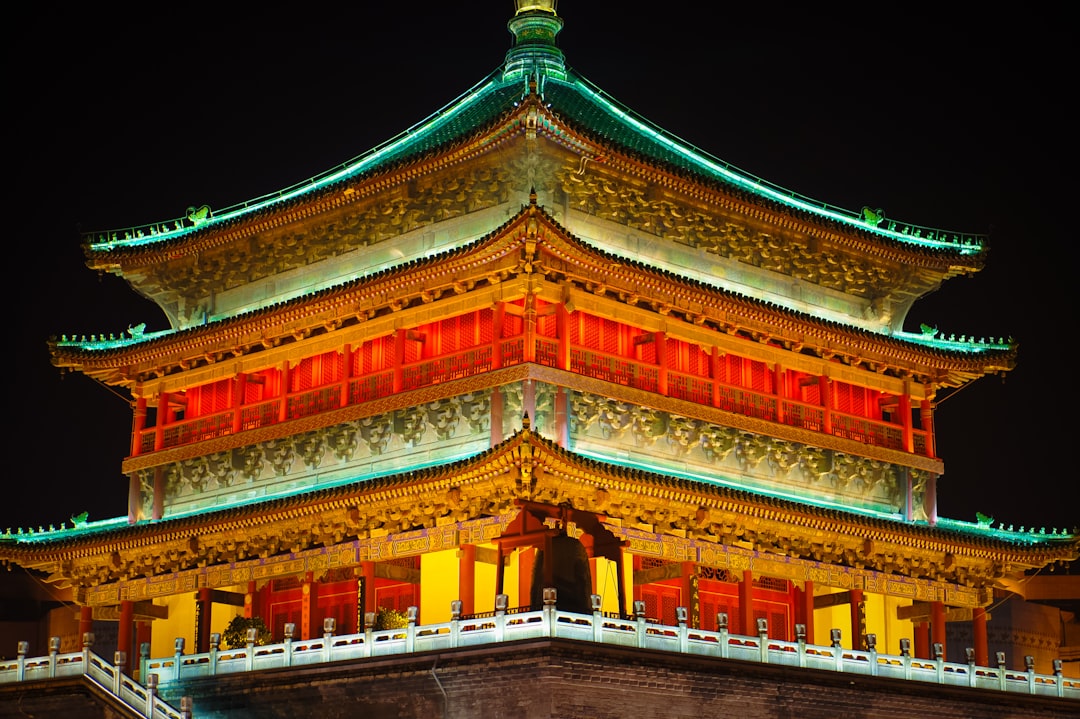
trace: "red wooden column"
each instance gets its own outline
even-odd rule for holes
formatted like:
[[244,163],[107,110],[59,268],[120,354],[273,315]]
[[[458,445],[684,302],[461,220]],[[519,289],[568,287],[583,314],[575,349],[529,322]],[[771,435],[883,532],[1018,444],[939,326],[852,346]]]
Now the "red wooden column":
[[164,505],[166,489],[166,482],[163,467],[159,466],[154,468],[153,489],[153,498],[152,519],[157,520],[162,519],[164,515]]
[[778,362],[773,365],[773,378],[774,394],[776,398],[776,421],[779,423],[784,423],[784,400],[787,396],[785,380],[785,372],[781,364]]
[[723,354],[718,347],[713,346],[710,356],[710,376],[712,387],[712,406],[717,407],[721,406],[721,389],[719,379],[721,375],[721,370],[720,366],[723,359]]
[[209,651],[209,643],[211,627],[212,609],[212,596],[213,590],[207,587],[200,587],[197,593],[197,626],[196,630],[197,646],[196,652],[204,653]]
[[906,390],[898,397],[898,412],[902,427],[902,445],[905,452],[914,453],[913,421],[910,395]]
[[934,433],[933,407],[930,399],[927,398],[921,401],[920,412],[922,427],[926,433],[926,455],[929,457],[936,457]]
[[699,586],[695,562],[683,562],[681,566],[681,585],[683,604],[687,610],[688,620],[688,625],[695,628],[701,628]]
[[351,344],[347,343],[343,346],[342,353],[342,362],[340,384],[340,397],[338,406],[343,407],[350,404],[350,383],[352,378],[353,362],[353,354]]
[[805,623],[807,640],[810,643],[814,643],[814,582],[811,580],[806,580],[801,594],[802,616],[802,623]]
[[504,367],[503,346],[502,342],[503,336],[504,320],[506,312],[506,303],[500,301],[495,304],[492,315],[491,370],[496,370]]
[[931,633],[932,643],[940,643],[944,652],[946,649],[946,626],[945,607],[943,602],[939,601],[935,601],[931,603]]
[[753,575],[751,570],[748,569],[743,571],[742,581],[739,584],[739,610],[741,626],[739,632],[745,635],[756,635],[756,626],[754,621],[753,602]]
[[536,295],[531,292],[527,292],[525,296],[523,317],[524,323],[523,358],[523,362],[535,362],[536,358],[536,344],[537,322]]
[[256,616],[254,605],[255,601],[256,585],[254,581],[249,581],[246,590],[244,597],[243,617],[250,618]]
[[375,565],[374,561],[365,561],[361,563],[362,575],[364,579],[364,613],[372,613],[377,611]]
[[563,303],[559,303],[556,307],[556,323],[557,345],[556,367],[565,370],[569,370],[571,365],[570,360],[570,346],[571,323],[570,314]]
[[916,622],[914,625],[913,649],[914,657],[925,659],[929,659],[931,654],[930,647],[930,634],[929,623],[925,622]]
[[233,392],[232,405],[233,413],[232,432],[235,434],[242,431],[243,419],[243,415],[242,408],[246,394],[247,376],[245,373],[239,373],[233,383]]
[[397,394],[402,391],[404,386],[403,367],[405,359],[405,345],[407,338],[407,330],[402,328],[395,331],[393,335],[394,342],[392,368],[392,383],[393,393]]
[[93,608],[90,606],[80,606],[79,631],[79,641],[85,634],[93,631]]
[[653,340],[658,370],[658,393],[664,396],[668,396],[668,375],[673,358],[669,357],[666,345],[666,333],[661,331],[653,333]]
[[321,626],[316,615],[317,611],[318,585],[313,576],[312,572],[306,572],[301,583],[301,638],[305,640],[310,639],[320,632]]
[[984,607],[977,607],[973,609],[972,621],[974,652],[976,665],[985,667],[989,665],[987,625],[987,615]]
[[555,423],[554,434],[554,439],[557,445],[564,448],[569,447],[569,402],[568,393],[566,389],[562,387],[555,387],[555,402],[554,419]]
[[819,378],[819,399],[823,408],[823,433],[832,435],[832,415],[833,403],[831,382],[827,376],[821,375]]
[[141,485],[137,473],[131,473],[129,476],[128,501],[128,524],[134,524],[138,521],[141,510]]
[[850,603],[851,649],[858,650],[862,648],[862,620],[863,590],[859,589],[851,589],[849,593]]
[[518,593],[520,606],[528,607],[531,603],[532,581],[535,559],[535,548],[531,547],[524,547],[518,553]]
[[146,424],[147,412],[147,402],[145,396],[139,396],[136,401],[134,409],[133,420],[133,427],[131,445],[131,456],[138,456],[142,450],[141,436]]
[[155,432],[154,451],[161,451],[164,447],[164,428],[169,416],[169,395],[165,392],[161,392],[158,398],[155,425]]
[[132,654],[133,630],[133,602],[130,600],[121,600],[119,607],[119,618],[117,640],[117,650],[125,653],[127,657],[126,665],[130,674],[134,661]]
[[289,419],[288,406],[288,401],[290,389],[290,364],[287,359],[282,362],[280,373],[281,373],[280,398],[281,402],[278,419],[279,422],[284,422]]
[[460,545],[458,556],[459,560],[458,597],[462,603],[462,613],[470,615],[475,613],[475,578],[476,546],[471,544]]

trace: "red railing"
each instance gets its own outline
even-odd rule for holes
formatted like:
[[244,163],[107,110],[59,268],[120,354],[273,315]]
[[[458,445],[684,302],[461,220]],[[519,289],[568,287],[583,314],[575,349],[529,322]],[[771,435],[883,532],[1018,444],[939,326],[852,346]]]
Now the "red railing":
[[[657,365],[578,346],[570,346],[569,372],[651,392],[659,392],[666,383],[667,396],[747,416],[817,432],[826,432],[870,445],[905,451],[904,429],[902,425],[831,411],[823,407],[671,370],[667,371],[665,384],[661,382],[662,370]],[[281,422],[281,401],[286,403],[286,420],[300,418],[393,395],[395,370],[391,369],[364,376],[241,407],[239,426],[235,422],[235,409],[166,425],[162,431],[162,448],[174,447]],[[493,369],[493,347],[498,346],[502,367],[524,363],[524,335],[520,335],[440,357],[409,363],[400,368],[401,389],[411,390],[488,372]],[[535,363],[558,368],[559,342],[551,337],[535,338]],[[139,453],[153,452],[156,447],[157,428],[151,427],[139,432]],[[912,435],[913,453],[923,455],[927,453],[928,439],[926,431],[914,429]]]

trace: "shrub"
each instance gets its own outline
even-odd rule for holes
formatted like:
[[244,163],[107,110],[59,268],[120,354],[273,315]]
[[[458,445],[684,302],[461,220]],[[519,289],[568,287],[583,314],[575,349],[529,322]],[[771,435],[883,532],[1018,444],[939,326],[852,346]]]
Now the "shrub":
[[247,618],[241,615],[233,618],[228,625],[222,635],[222,639],[227,648],[233,649],[246,646],[247,642],[247,632],[249,628],[256,628],[258,632],[255,645],[264,645],[271,642],[271,634],[264,621],[258,617]]

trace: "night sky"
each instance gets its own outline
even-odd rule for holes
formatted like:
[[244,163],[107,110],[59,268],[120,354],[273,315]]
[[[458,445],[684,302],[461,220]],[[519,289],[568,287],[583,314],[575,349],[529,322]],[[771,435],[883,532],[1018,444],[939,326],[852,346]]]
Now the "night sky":
[[[1076,235],[1070,216],[1076,151],[1067,91],[1073,84],[1065,18],[1019,11],[946,15],[863,7],[851,14],[814,8],[787,15],[777,6],[735,11],[725,3],[664,2],[648,13],[620,9],[626,4],[562,0],[560,44],[570,66],[617,100],[709,154],[794,191],[843,208],[880,207],[896,221],[990,235],[989,265],[973,278],[956,278],[914,306],[905,328],[925,323],[957,336],[1014,337],[1021,343],[1019,366],[1004,379],[987,377],[945,398],[937,411],[938,450],[947,470],[939,482],[940,514],[973,522],[977,510],[1009,526],[1080,526],[1072,372],[1076,315],[1072,292]],[[514,4],[507,2],[360,4],[349,10],[303,5],[274,10],[254,5],[248,14],[186,4],[183,9],[120,11],[83,4],[72,10],[26,10],[10,28],[6,45],[8,181],[16,232],[7,234],[9,316],[19,329],[8,345],[6,500],[0,504],[0,528],[56,523],[87,510],[92,521],[126,513],[126,480],[119,470],[129,446],[131,415],[127,397],[78,374],[64,377],[50,365],[45,342],[50,335],[120,333],[133,323],[166,329],[164,316],[114,276],[99,277],[85,267],[79,233],[171,220],[194,204],[221,208],[281,189],[344,163],[428,116],[500,66],[512,39],[506,28]]]

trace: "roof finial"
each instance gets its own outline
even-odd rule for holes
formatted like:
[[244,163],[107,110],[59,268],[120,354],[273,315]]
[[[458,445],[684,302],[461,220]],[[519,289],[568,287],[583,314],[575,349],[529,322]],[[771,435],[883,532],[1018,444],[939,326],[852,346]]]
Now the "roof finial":
[[526,76],[536,76],[540,78],[548,76],[565,79],[566,73],[563,54],[556,44],[556,36],[563,28],[563,21],[556,13],[557,0],[515,0],[516,13],[508,23],[508,29],[514,37],[514,45],[507,54],[504,69],[504,79],[516,79]]

